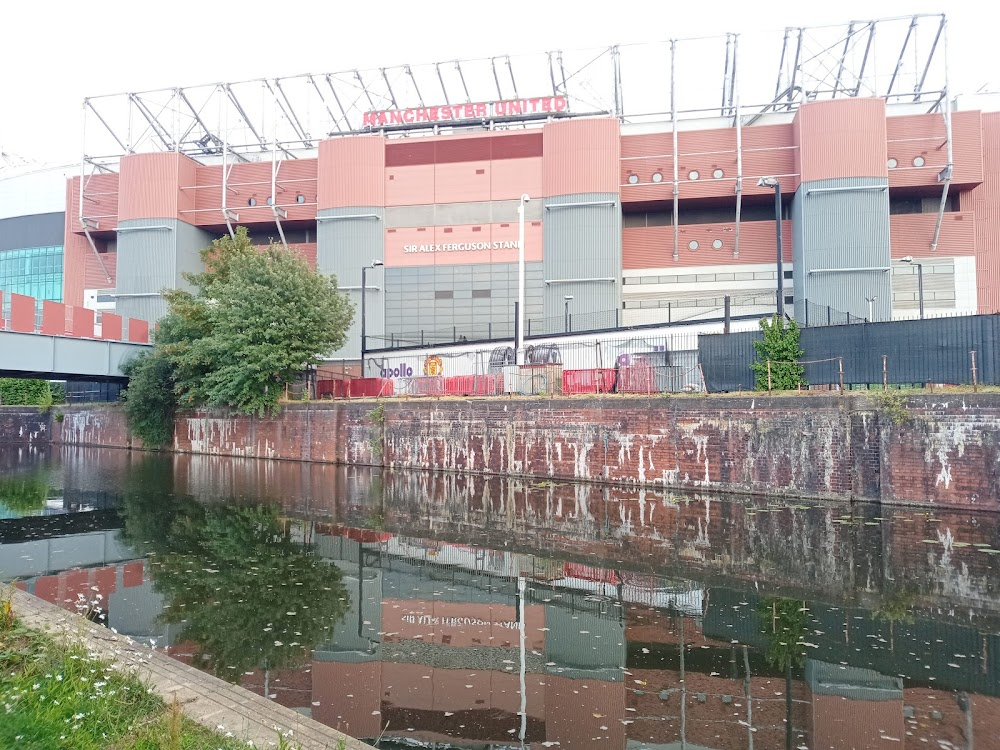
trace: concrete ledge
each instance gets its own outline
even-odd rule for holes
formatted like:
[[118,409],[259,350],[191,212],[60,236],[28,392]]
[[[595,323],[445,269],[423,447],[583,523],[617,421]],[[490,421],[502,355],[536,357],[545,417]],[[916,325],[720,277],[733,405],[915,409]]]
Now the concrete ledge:
[[99,657],[114,663],[122,669],[129,669],[155,693],[168,703],[177,698],[186,716],[210,729],[234,733],[237,738],[252,741],[257,748],[277,747],[279,733],[292,733],[290,739],[306,750],[373,750],[371,746],[255,694],[179,662],[164,654],[140,646],[130,639],[20,590],[15,590],[12,601],[15,614],[27,626],[47,633],[61,640],[78,643]]

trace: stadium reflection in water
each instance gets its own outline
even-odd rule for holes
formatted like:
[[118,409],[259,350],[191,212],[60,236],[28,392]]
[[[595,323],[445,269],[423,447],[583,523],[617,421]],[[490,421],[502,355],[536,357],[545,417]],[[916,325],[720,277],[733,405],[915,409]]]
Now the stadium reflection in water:
[[530,747],[642,749],[686,748],[1000,748],[1000,558],[1000,517],[946,511],[631,491],[611,488],[246,460],[68,449],[50,454],[0,450],[0,574],[48,601],[86,611],[91,618],[332,726],[385,747],[492,748]]

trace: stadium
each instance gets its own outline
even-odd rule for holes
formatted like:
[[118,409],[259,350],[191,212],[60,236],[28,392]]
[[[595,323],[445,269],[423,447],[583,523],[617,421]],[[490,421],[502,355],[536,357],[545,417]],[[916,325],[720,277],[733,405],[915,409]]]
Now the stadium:
[[[734,34],[642,44],[183,87],[92,97],[84,102],[84,156],[71,168],[9,163],[0,175],[0,289],[154,322],[166,311],[161,290],[186,284],[182,274],[199,269],[199,249],[244,225],[256,243],[279,242],[297,251],[320,272],[334,274],[360,310],[344,349],[329,358],[354,372],[364,351],[608,331],[784,313],[801,321],[851,322],[996,312],[1000,307],[1000,116],[989,96],[963,96],[948,89],[947,18],[933,14],[751,35]],[[366,371],[422,365],[372,362]]]

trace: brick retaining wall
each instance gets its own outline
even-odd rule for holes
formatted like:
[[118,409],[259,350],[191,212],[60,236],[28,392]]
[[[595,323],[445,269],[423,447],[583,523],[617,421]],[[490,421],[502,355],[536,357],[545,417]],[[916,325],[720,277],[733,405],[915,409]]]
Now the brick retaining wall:
[[[178,417],[173,447],[176,451],[231,456],[370,465],[622,483],[641,486],[742,492],[1000,509],[1000,394],[951,394],[946,396],[920,395],[907,398],[904,422],[896,424],[863,396],[700,397],[426,400],[377,402],[355,401],[289,405],[275,418],[237,417],[220,410],[187,411]],[[69,407],[61,423],[52,422],[54,443],[132,447],[122,412],[114,407]],[[31,433],[32,415],[23,411],[1,423],[6,431]]]

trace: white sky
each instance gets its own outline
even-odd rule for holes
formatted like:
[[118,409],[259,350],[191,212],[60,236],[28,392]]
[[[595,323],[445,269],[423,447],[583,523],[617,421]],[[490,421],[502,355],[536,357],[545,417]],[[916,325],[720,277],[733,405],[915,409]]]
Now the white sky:
[[[432,2],[386,0],[349,3],[341,1],[176,0],[166,3],[113,0],[5,2],[0,12],[0,149],[46,162],[78,160],[81,148],[81,100],[87,96],[181,85],[446,60],[738,32],[742,33],[945,10],[949,16],[949,53],[953,93],[973,92],[985,84],[1000,89],[1000,64],[995,57],[999,7],[989,0],[832,0],[761,0],[692,2],[687,0],[575,0],[571,1],[519,0]],[[710,80],[720,84],[722,60]]]

